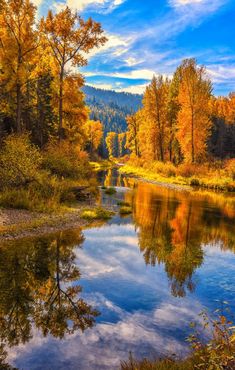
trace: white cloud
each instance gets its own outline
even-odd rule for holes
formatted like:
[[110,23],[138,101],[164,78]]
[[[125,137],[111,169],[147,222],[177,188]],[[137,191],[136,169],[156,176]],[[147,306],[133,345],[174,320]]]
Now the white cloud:
[[91,58],[98,54],[103,53],[104,53],[109,50],[109,53],[113,48],[115,54],[119,48],[123,48],[124,47],[126,51],[128,50],[127,47],[131,40],[130,38],[124,38],[117,35],[110,34],[106,33],[105,36],[106,36],[108,40],[104,45],[99,48],[94,48],[88,55],[89,58]]
[[220,83],[228,81],[235,81],[235,65],[220,65],[214,64],[216,65],[209,65],[207,68],[207,72],[209,76],[215,83]]
[[129,57],[129,58],[125,60],[126,64],[131,67],[142,63],[144,61],[142,60],[137,60],[137,59],[133,57]]
[[201,3],[205,0],[171,0],[170,3],[172,5],[176,7],[180,6],[191,5]]
[[[101,9],[105,7],[105,12],[109,12],[113,10],[117,7],[121,5],[125,0],[67,0],[64,4],[63,2],[59,3],[55,2],[53,5],[57,12],[66,6],[69,6],[70,8],[79,12],[82,12],[86,7],[91,6],[95,7],[98,13],[99,9]],[[41,0],[34,0],[37,1],[43,1]]]
[[117,90],[118,91],[126,92],[128,93],[139,94],[143,94],[146,88],[147,84],[142,84],[144,85],[134,85],[124,88]]

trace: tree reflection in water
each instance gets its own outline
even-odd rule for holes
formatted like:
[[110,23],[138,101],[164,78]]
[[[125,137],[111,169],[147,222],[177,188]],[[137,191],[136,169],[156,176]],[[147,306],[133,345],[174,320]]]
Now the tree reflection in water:
[[200,267],[203,262],[204,257],[203,244],[214,244],[219,245],[224,249],[230,249],[234,250],[235,242],[233,226],[235,211],[234,207],[235,201],[232,202],[223,195],[214,193],[196,192],[192,194],[188,192],[175,190],[139,182],[134,184],[134,195],[128,192],[125,194],[125,201],[131,203],[133,207],[133,219],[138,232],[139,246],[147,265],[164,264],[166,272],[169,278],[172,294],[177,297],[182,297],[186,295],[187,290],[191,292],[195,289],[195,283],[193,277],[195,270]]
[[0,356],[0,364],[4,364],[4,345],[13,346],[29,341],[32,336],[32,328],[35,327],[42,331],[43,335],[51,334],[55,337],[62,338],[67,334],[71,334],[76,330],[84,330],[93,326],[98,313],[79,296],[81,289],[77,282],[80,277],[80,272],[75,263],[74,247],[80,245],[84,241],[80,230],[72,230],[36,239],[29,239],[6,243],[0,247],[0,330],[2,349]]

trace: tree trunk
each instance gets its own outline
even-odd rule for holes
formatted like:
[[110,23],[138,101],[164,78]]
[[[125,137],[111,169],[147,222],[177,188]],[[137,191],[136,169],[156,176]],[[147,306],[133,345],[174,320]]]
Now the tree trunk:
[[194,115],[192,111],[191,129],[191,142],[192,140],[191,147],[191,160],[193,164],[195,161],[195,155],[194,140]]
[[16,88],[16,131],[19,135],[21,132],[21,100],[21,87],[19,83],[17,83]]
[[59,129],[58,131],[59,141],[61,141],[63,137],[63,87],[64,71],[64,67],[62,64],[61,69],[60,75],[59,88]]

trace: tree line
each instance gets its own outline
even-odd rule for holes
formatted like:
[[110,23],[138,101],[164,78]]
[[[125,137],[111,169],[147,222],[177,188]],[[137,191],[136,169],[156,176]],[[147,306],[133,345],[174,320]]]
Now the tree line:
[[179,66],[171,79],[160,76],[154,76],[150,84],[146,89],[143,99],[143,107],[134,114],[127,117],[127,125],[126,146],[134,156],[152,161],[170,162],[177,164],[184,162],[189,163],[200,163],[211,156],[219,158],[231,158],[235,156],[235,94],[231,93],[228,97],[215,97],[212,93],[212,84],[206,73],[206,69],[202,66],[198,66],[195,59],[187,59]]

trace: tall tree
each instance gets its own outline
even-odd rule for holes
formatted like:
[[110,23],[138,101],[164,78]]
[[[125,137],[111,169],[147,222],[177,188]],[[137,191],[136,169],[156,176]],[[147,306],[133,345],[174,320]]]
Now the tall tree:
[[118,134],[118,156],[120,157],[124,156],[125,152],[126,138],[126,133],[122,133]]
[[91,156],[93,156],[95,150],[96,151],[97,150],[101,142],[101,140],[103,136],[103,126],[101,122],[100,121],[88,120],[85,125],[85,134],[86,132],[88,150],[89,150]]
[[182,63],[178,70],[180,78],[179,87],[179,97],[180,111],[178,115],[178,123],[177,121],[178,131],[177,135],[185,161],[193,163],[202,159],[205,155],[207,147],[207,142],[210,132],[211,127],[210,110],[210,103],[212,88],[210,80],[207,78],[205,68],[197,66],[195,59],[185,59]]
[[65,9],[54,15],[50,10],[46,18],[42,18],[40,25],[40,30],[43,34],[45,43],[48,46],[52,53],[57,74],[58,80],[58,91],[59,105],[58,109],[59,129],[59,139],[62,139],[63,133],[63,111],[64,89],[64,79],[69,65],[78,66],[84,66],[87,62],[85,55],[94,48],[103,45],[107,40],[104,35],[100,23],[95,22],[90,18],[86,21],[66,7]]
[[106,140],[107,149],[108,149],[109,158],[117,157],[117,150],[118,146],[117,139],[117,133],[113,132],[109,132],[107,135]]
[[37,45],[37,32],[34,27],[36,7],[28,0],[9,0],[3,3],[0,16],[0,56],[2,73],[1,74],[1,84],[10,95],[13,102],[12,113],[15,118],[15,129],[19,134],[22,129],[22,115],[23,93],[25,93],[27,86],[27,82],[30,78],[31,73],[34,65],[33,58]]
[[144,95],[143,104],[144,108],[144,114],[146,118],[147,125],[146,129],[149,136],[149,141],[151,142],[153,159],[156,160],[164,161],[166,152],[167,140],[167,135],[169,135],[167,124],[167,103],[169,87],[169,81],[163,79],[163,76],[156,77],[154,76],[150,85],[148,86]]
[[131,152],[134,152],[135,156],[138,157],[140,156],[139,143],[139,139],[138,137],[140,125],[140,111],[139,111],[135,113],[135,114],[127,116],[127,132],[126,145],[127,149],[131,150]]

